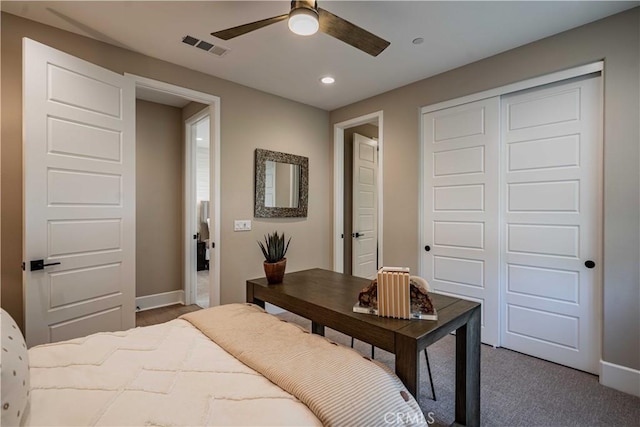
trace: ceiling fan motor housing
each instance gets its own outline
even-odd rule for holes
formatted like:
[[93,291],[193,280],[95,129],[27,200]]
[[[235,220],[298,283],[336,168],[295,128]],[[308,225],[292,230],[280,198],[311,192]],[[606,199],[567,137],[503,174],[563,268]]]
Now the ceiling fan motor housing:
[[307,9],[313,10],[317,14],[318,9],[317,6],[317,1],[313,0],[292,0],[291,3],[291,11],[293,12],[294,10],[302,8]]
[[316,33],[319,28],[319,14],[316,2],[306,1],[299,1],[293,0],[291,9],[288,16],[288,24],[289,28],[293,33],[304,36],[308,36]]

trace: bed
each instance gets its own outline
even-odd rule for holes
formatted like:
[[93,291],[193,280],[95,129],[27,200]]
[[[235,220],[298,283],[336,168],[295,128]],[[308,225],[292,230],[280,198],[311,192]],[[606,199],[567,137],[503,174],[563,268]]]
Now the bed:
[[[425,419],[417,403],[396,376],[384,366],[355,352],[269,314],[257,306],[248,304],[231,304],[190,313],[167,323],[119,332],[94,334],[87,337],[34,347],[14,362],[29,365],[24,368],[10,366],[20,347],[2,353],[2,425],[45,425],[49,426],[98,425],[120,426],[133,425],[191,426],[206,425],[288,425],[302,426],[337,425],[426,425]],[[2,320],[3,344],[19,344],[15,326],[4,311]],[[5,338],[6,332],[14,335],[11,340]]]

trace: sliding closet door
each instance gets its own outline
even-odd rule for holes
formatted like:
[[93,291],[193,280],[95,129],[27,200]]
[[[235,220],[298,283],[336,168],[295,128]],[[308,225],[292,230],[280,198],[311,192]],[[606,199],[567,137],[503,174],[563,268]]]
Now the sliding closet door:
[[502,264],[505,290],[503,312],[502,345],[508,348],[596,374],[599,357],[600,339],[601,215],[602,124],[601,101],[601,77],[579,79],[505,96],[501,108],[502,137],[504,146],[503,187],[504,208],[503,212],[504,260]]
[[424,247],[422,263],[425,277],[436,292],[480,302],[482,306],[482,342],[493,345],[498,345],[498,273],[499,269],[498,200],[499,97],[423,114],[423,169],[424,173],[423,240]]

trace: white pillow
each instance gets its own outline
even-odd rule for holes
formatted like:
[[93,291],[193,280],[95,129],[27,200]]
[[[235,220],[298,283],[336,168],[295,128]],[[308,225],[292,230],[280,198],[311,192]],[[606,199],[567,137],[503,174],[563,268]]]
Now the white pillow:
[[13,318],[2,308],[0,325],[2,350],[0,354],[1,372],[1,426],[16,426],[20,424],[29,400],[29,387],[30,389],[28,354],[24,338]]

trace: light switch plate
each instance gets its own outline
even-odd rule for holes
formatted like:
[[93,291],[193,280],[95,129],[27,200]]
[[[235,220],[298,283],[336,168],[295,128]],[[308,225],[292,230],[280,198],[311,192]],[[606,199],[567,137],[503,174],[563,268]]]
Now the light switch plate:
[[251,220],[235,220],[234,223],[234,231],[250,231],[251,229]]

